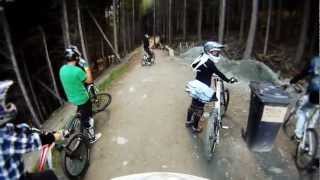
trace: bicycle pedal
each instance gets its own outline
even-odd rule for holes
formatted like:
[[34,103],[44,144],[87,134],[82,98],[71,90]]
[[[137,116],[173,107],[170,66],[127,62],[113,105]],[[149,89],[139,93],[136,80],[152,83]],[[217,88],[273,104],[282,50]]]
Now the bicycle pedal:
[[229,129],[229,126],[222,126],[222,129]]

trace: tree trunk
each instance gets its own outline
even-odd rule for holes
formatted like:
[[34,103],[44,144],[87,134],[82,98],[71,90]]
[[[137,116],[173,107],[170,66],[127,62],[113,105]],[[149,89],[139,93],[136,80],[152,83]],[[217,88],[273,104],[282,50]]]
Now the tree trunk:
[[186,20],[187,16],[186,18],[187,14],[187,0],[184,0],[183,13],[183,40],[186,41],[186,35],[187,31],[186,30],[187,26],[186,28],[187,25]]
[[225,18],[226,1],[227,0],[220,0],[220,9],[219,24],[219,31],[218,35],[219,33],[218,41],[221,43],[223,43],[224,34]]
[[125,16],[126,12],[125,14],[125,6],[124,1],[120,1],[121,15],[120,13],[121,19],[120,18],[121,23],[121,27],[122,37],[123,50],[125,55],[126,55],[128,51],[127,50],[127,42],[126,31]]
[[156,0],[154,0],[153,5],[153,40],[154,44],[152,45],[155,45],[155,41],[156,31]]
[[115,53],[118,54],[119,50],[118,51],[118,46],[117,31],[117,5],[116,1],[118,0],[113,0],[113,27],[114,43]]
[[132,48],[132,36],[130,35],[131,33],[130,17],[130,15],[129,10],[127,14],[126,12],[126,35],[128,43],[128,51],[129,53]]
[[246,12],[246,4],[247,0],[242,0],[242,6],[241,15],[240,26],[239,41],[242,42],[243,40],[244,31]]
[[198,19],[197,38],[199,42],[202,40],[202,20],[203,12],[202,14],[203,9],[202,11],[203,7],[203,0],[199,0],[198,3],[199,1],[198,14]]
[[39,118],[40,116],[40,121],[43,122],[45,120],[40,107],[39,103],[34,90],[31,80],[29,71],[28,71],[25,61],[25,59],[23,59],[23,67],[26,75],[26,79],[30,88],[31,94],[32,97],[35,104],[36,108],[38,112]]
[[136,37],[135,29],[135,25],[136,27],[135,22],[135,0],[132,0],[132,36],[133,46],[135,46],[135,35]]
[[307,1],[302,1],[305,3],[304,6],[304,12],[302,24],[300,34],[299,42],[296,53],[295,57],[295,61],[293,61],[297,64],[299,63],[302,57],[304,52],[306,39],[309,22],[310,10],[310,0]]
[[251,15],[251,19],[250,28],[246,45],[246,48],[244,54],[244,59],[247,59],[251,57],[251,55],[253,47],[255,36],[256,28],[257,24],[258,8],[258,0],[253,0],[252,11]]
[[269,38],[270,26],[271,19],[272,7],[272,0],[268,0],[268,14],[266,33],[264,47],[264,52],[263,52],[265,56],[267,54],[268,42]]
[[168,33],[169,38],[168,36],[169,44],[171,44],[172,40],[172,0],[169,0],[169,9],[168,24],[168,32],[169,34]]
[[4,35],[5,40],[8,47],[9,52],[10,56],[10,59],[12,63],[13,68],[16,74],[18,82],[19,85],[26,103],[29,110],[31,114],[33,123],[35,123],[35,126],[39,128],[41,127],[41,125],[38,116],[37,116],[34,108],[29,97],[20,72],[17,61],[15,55],[11,39],[11,36],[9,27],[4,11],[2,7],[0,7],[0,18],[2,18],[3,27]]
[[61,106],[63,103],[63,99],[62,101],[58,88],[55,77],[52,66],[48,50],[47,46],[46,37],[46,36],[42,28],[40,27],[39,29],[41,36],[45,52],[45,54],[49,70],[49,71],[51,78],[55,93],[56,93],[57,97],[59,97],[59,102]]
[[79,0],[75,0],[76,2],[77,16],[77,20],[79,31],[80,38],[82,50],[83,55],[86,60],[90,63],[90,60],[88,58],[85,44],[83,31],[81,21],[81,13],[80,9]]
[[97,21],[89,9],[87,9],[89,15],[93,21],[99,31],[103,37],[106,42],[107,42],[111,49],[118,59],[120,59],[120,58],[119,54],[115,51],[115,48],[114,48],[109,40],[103,31],[101,27],[98,23]]
[[280,39],[281,31],[281,26],[282,10],[282,0],[277,0],[278,4],[277,17],[276,29],[275,33],[276,31],[275,37],[277,41]]
[[62,0],[62,12],[63,14],[61,22],[62,22],[63,31],[64,43],[66,49],[71,43],[70,38],[69,27],[68,20],[67,9],[66,0]]

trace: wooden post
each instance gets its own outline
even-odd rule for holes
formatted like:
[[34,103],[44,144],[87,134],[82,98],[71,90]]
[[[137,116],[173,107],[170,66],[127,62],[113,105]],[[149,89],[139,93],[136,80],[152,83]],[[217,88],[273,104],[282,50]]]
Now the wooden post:
[[1,22],[3,23],[4,35],[5,40],[8,47],[9,52],[11,61],[15,72],[17,77],[18,83],[22,92],[22,93],[32,117],[33,118],[32,121],[38,129],[39,127],[40,129],[41,125],[39,119],[36,114],[29,97],[21,75],[17,62],[14,51],[11,39],[11,36],[9,27],[4,11],[2,7],[0,7],[0,17],[2,17],[2,21]]
[[92,14],[90,10],[88,8],[87,10],[89,15],[95,24],[101,34],[112,50],[115,54],[118,59],[120,59],[120,57],[118,53],[117,53],[109,40],[103,31],[101,27],[98,23],[94,16]]
[[77,17],[79,32],[81,44],[82,50],[83,55],[86,60],[90,63],[89,59],[88,59],[85,43],[84,38],[83,31],[81,23],[81,13],[80,9],[79,0],[75,0],[76,2]]
[[43,43],[45,52],[46,59],[47,61],[50,74],[55,93],[57,96],[59,100],[60,105],[64,104],[63,103],[63,102],[60,95],[57,85],[53,70],[51,62],[49,55],[48,49],[47,47],[46,36],[42,28],[40,26],[39,29]]
[[68,20],[67,9],[66,0],[62,0],[62,11],[63,15],[62,18],[61,22],[62,20],[63,33],[65,48],[66,48],[71,44],[70,37],[69,29]]

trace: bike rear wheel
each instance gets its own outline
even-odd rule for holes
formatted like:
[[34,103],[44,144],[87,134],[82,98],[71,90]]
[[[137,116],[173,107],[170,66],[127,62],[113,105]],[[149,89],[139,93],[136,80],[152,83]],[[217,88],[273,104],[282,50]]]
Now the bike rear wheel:
[[291,111],[285,120],[282,126],[282,128],[284,132],[288,137],[292,137],[294,135],[295,125],[295,120],[294,122],[296,115],[295,117],[296,111],[292,111],[292,113]]
[[221,109],[221,116],[223,117],[227,111],[229,103],[229,101],[230,93],[228,89],[225,89],[224,92],[221,92],[221,107],[220,105]]
[[205,148],[207,159],[208,160],[210,161],[212,159],[213,155],[214,152],[217,144],[217,135],[219,130],[217,126],[217,121],[218,119],[216,114],[212,115],[208,121],[207,127],[206,138],[206,146]]
[[97,95],[96,93],[96,98],[92,99],[91,98],[92,103],[92,107],[93,113],[97,113],[105,110],[110,104],[112,100],[112,98],[110,94],[108,93],[98,93]]
[[64,149],[62,153],[62,166],[65,173],[70,179],[75,179],[80,177],[84,175],[87,171],[89,165],[90,157],[90,152],[89,143],[86,137],[81,134],[82,133],[78,133],[70,136],[67,144]]
[[[305,133],[306,133],[305,139],[304,139],[299,143],[298,144],[296,150],[296,155],[295,160],[296,164],[299,169],[307,169],[311,167],[316,157],[318,148],[318,137],[317,132],[313,129],[307,129]],[[306,146],[302,147],[302,144],[304,140],[305,145]]]

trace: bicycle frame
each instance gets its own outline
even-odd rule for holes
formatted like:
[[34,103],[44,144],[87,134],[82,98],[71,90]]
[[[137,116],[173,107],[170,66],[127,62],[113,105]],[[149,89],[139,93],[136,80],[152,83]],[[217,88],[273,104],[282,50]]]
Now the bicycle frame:
[[[214,75],[212,79],[213,81],[213,85],[215,89],[216,96],[218,100],[214,102],[214,108],[213,108],[211,116],[213,116],[212,115],[217,117],[217,122],[213,122],[218,124],[217,125],[219,130],[221,127],[221,123],[222,119],[221,114],[221,91],[222,93],[224,89],[222,80],[217,76]],[[218,129],[217,134],[217,140],[216,138],[217,144],[219,144],[220,138],[220,132]],[[214,118],[209,118],[209,122],[211,120],[214,120]]]
[[[320,106],[318,106],[320,105],[316,106],[312,112],[309,120],[306,120],[305,124],[304,125],[304,129],[303,134],[302,143],[299,144],[300,148],[304,149],[306,145],[307,133],[306,134],[308,128],[309,129],[314,129],[318,120],[318,119],[320,116]],[[310,144],[310,149],[316,148],[312,146],[315,144],[311,143]]]

